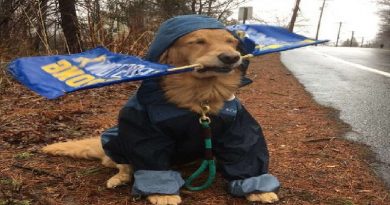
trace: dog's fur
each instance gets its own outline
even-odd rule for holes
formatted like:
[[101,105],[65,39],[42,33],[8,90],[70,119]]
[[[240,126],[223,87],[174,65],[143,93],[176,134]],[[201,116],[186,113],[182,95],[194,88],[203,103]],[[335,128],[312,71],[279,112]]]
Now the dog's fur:
[[[160,56],[160,62],[170,64],[176,66],[182,66],[192,64],[201,64],[205,66],[201,70],[163,77],[161,84],[168,101],[175,104],[179,107],[187,109],[199,113],[201,112],[200,104],[207,102],[210,107],[210,112],[216,114],[223,107],[224,101],[231,99],[239,87],[241,76],[241,71],[237,68],[241,63],[241,58],[233,63],[224,64],[218,56],[222,54],[230,56],[238,56],[241,54],[236,50],[238,42],[228,31],[221,29],[203,29],[195,31],[180,38]],[[130,181],[133,171],[131,165],[114,163],[104,152],[99,137],[75,141],[71,141],[49,145],[43,148],[43,152],[53,155],[58,155],[89,159],[100,159],[103,165],[109,167],[116,168],[120,171],[107,181],[107,187],[112,188]],[[153,204],[163,205],[174,204],[178,204],[182,201],[179,195],[151,195],[146,198]],[[259,193],[249,194],[246,198],[250,201],[259,201],[263,203],[271,203],[279,200],[277,196],[273,191],[268,193]],[[227,68],[222,72],[214,69],[216,68]]]

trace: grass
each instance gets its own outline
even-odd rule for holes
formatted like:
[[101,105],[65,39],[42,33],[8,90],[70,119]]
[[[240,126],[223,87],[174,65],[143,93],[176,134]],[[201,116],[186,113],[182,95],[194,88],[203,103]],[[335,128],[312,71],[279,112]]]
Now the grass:
[[34,157],[34,154],[29,152],[22,152],[15,155],[16,160],[17,159],[19,159],[23,160],[31,158],[33,155]]
[[4,189],[5,190],[1,189],[0,196],[0,205],[30,205],[32,201],[27,199],[16,199],[15,197],[19,195],[22,187],[22,181],[11,178],[2,178],[4,179],[0,179],[0,188],[6,188]]
[[31,200],[23,200],[7,199],[0,199],[0,205],[29,205],[31,204]]
[[95,167],[93,168],[92,168],[84,170],[77,172],[77,175],[80,176],[85,176],[94,175],[99,173],[104,169],[100,167]]

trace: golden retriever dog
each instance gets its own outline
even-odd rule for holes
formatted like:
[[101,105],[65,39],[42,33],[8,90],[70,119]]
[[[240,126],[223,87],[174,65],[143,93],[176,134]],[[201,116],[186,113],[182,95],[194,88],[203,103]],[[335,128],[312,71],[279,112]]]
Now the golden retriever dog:
[[[168,101],[174,104],[178,107],[190,110],[197,113],[201,113],[201,108],[199,105],[203,102],[208,102],[211,114],[217,114],[223,106],[225,101],[234,98],[235,93],[239,87],[242,74],[238,67],[241,63],[241,55],[237,50],[238,40],[230,33],[224,29],[200,29],[185,35],[176,40],[160,57],[160,63],[169,64],[175,66],[183,66],[193,64],[202,64],[203,68],[189,72],[161,77],[161,86]],[[106,155],[103,149],[99,137],[85,139],[52,144],[44,147],[42,151],[47,154],[54,155],[68,156],[76,158],[93,159],[97,159],[101,160],[102,164],[107,167],[117,168],[119,172],[107,181],[107,187],[112,188],[130,182],[133,174],[132,164],[117,164]],[[179,195],[150,195],[146,198],[153,204],[160,205],[177,204],[181,203],[181,199]],[[253,193],[246,195],[246,199],[250,201],[256,201],[264,203],[272,203],[278,201],[277,195],[271,191],[264,193]]]

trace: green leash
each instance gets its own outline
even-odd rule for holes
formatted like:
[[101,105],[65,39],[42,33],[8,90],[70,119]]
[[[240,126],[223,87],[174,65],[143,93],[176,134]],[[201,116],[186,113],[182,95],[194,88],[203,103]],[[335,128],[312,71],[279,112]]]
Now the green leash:
[[[205,149],[205,154],[204,159],[202,163],[198,169],[186,180],[185,184],[186,188],[192,191],[198,191],[203,190],[211,186],[215,178],[216,172],[216,168],[215,161],[213,158],[212,147],[212,143],[211,139],[212,135],[211,133],[211,129],[209,125],[211,122],[210,118],[206,116],[206,115],[210,108],[206,105],[202,105],[202,115],[199,119],[199,121],[203,129],[203,133]],[[198,186],[193,186],[192,184],[193,180],[194,180],[200,176],[208,167],[209,171],[209,175],[207,179],[202,185]]]

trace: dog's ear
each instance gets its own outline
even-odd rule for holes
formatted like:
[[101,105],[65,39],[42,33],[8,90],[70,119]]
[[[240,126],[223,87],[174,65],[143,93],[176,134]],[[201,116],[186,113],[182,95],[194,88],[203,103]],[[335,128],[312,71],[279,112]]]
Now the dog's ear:
[[165,64],[169,64],[168,60],[169,56],[168,58],[169,53],[169,49],[166,50],[161,54],[159,59],[159,63]]
[[170,47],[162,54],[161,54],[159,59],[159,63],[172,65],[175,66],[182,66],[187,64],[188,63],[185,58],[184,58],[181,56],[179,51],[174,47]]

